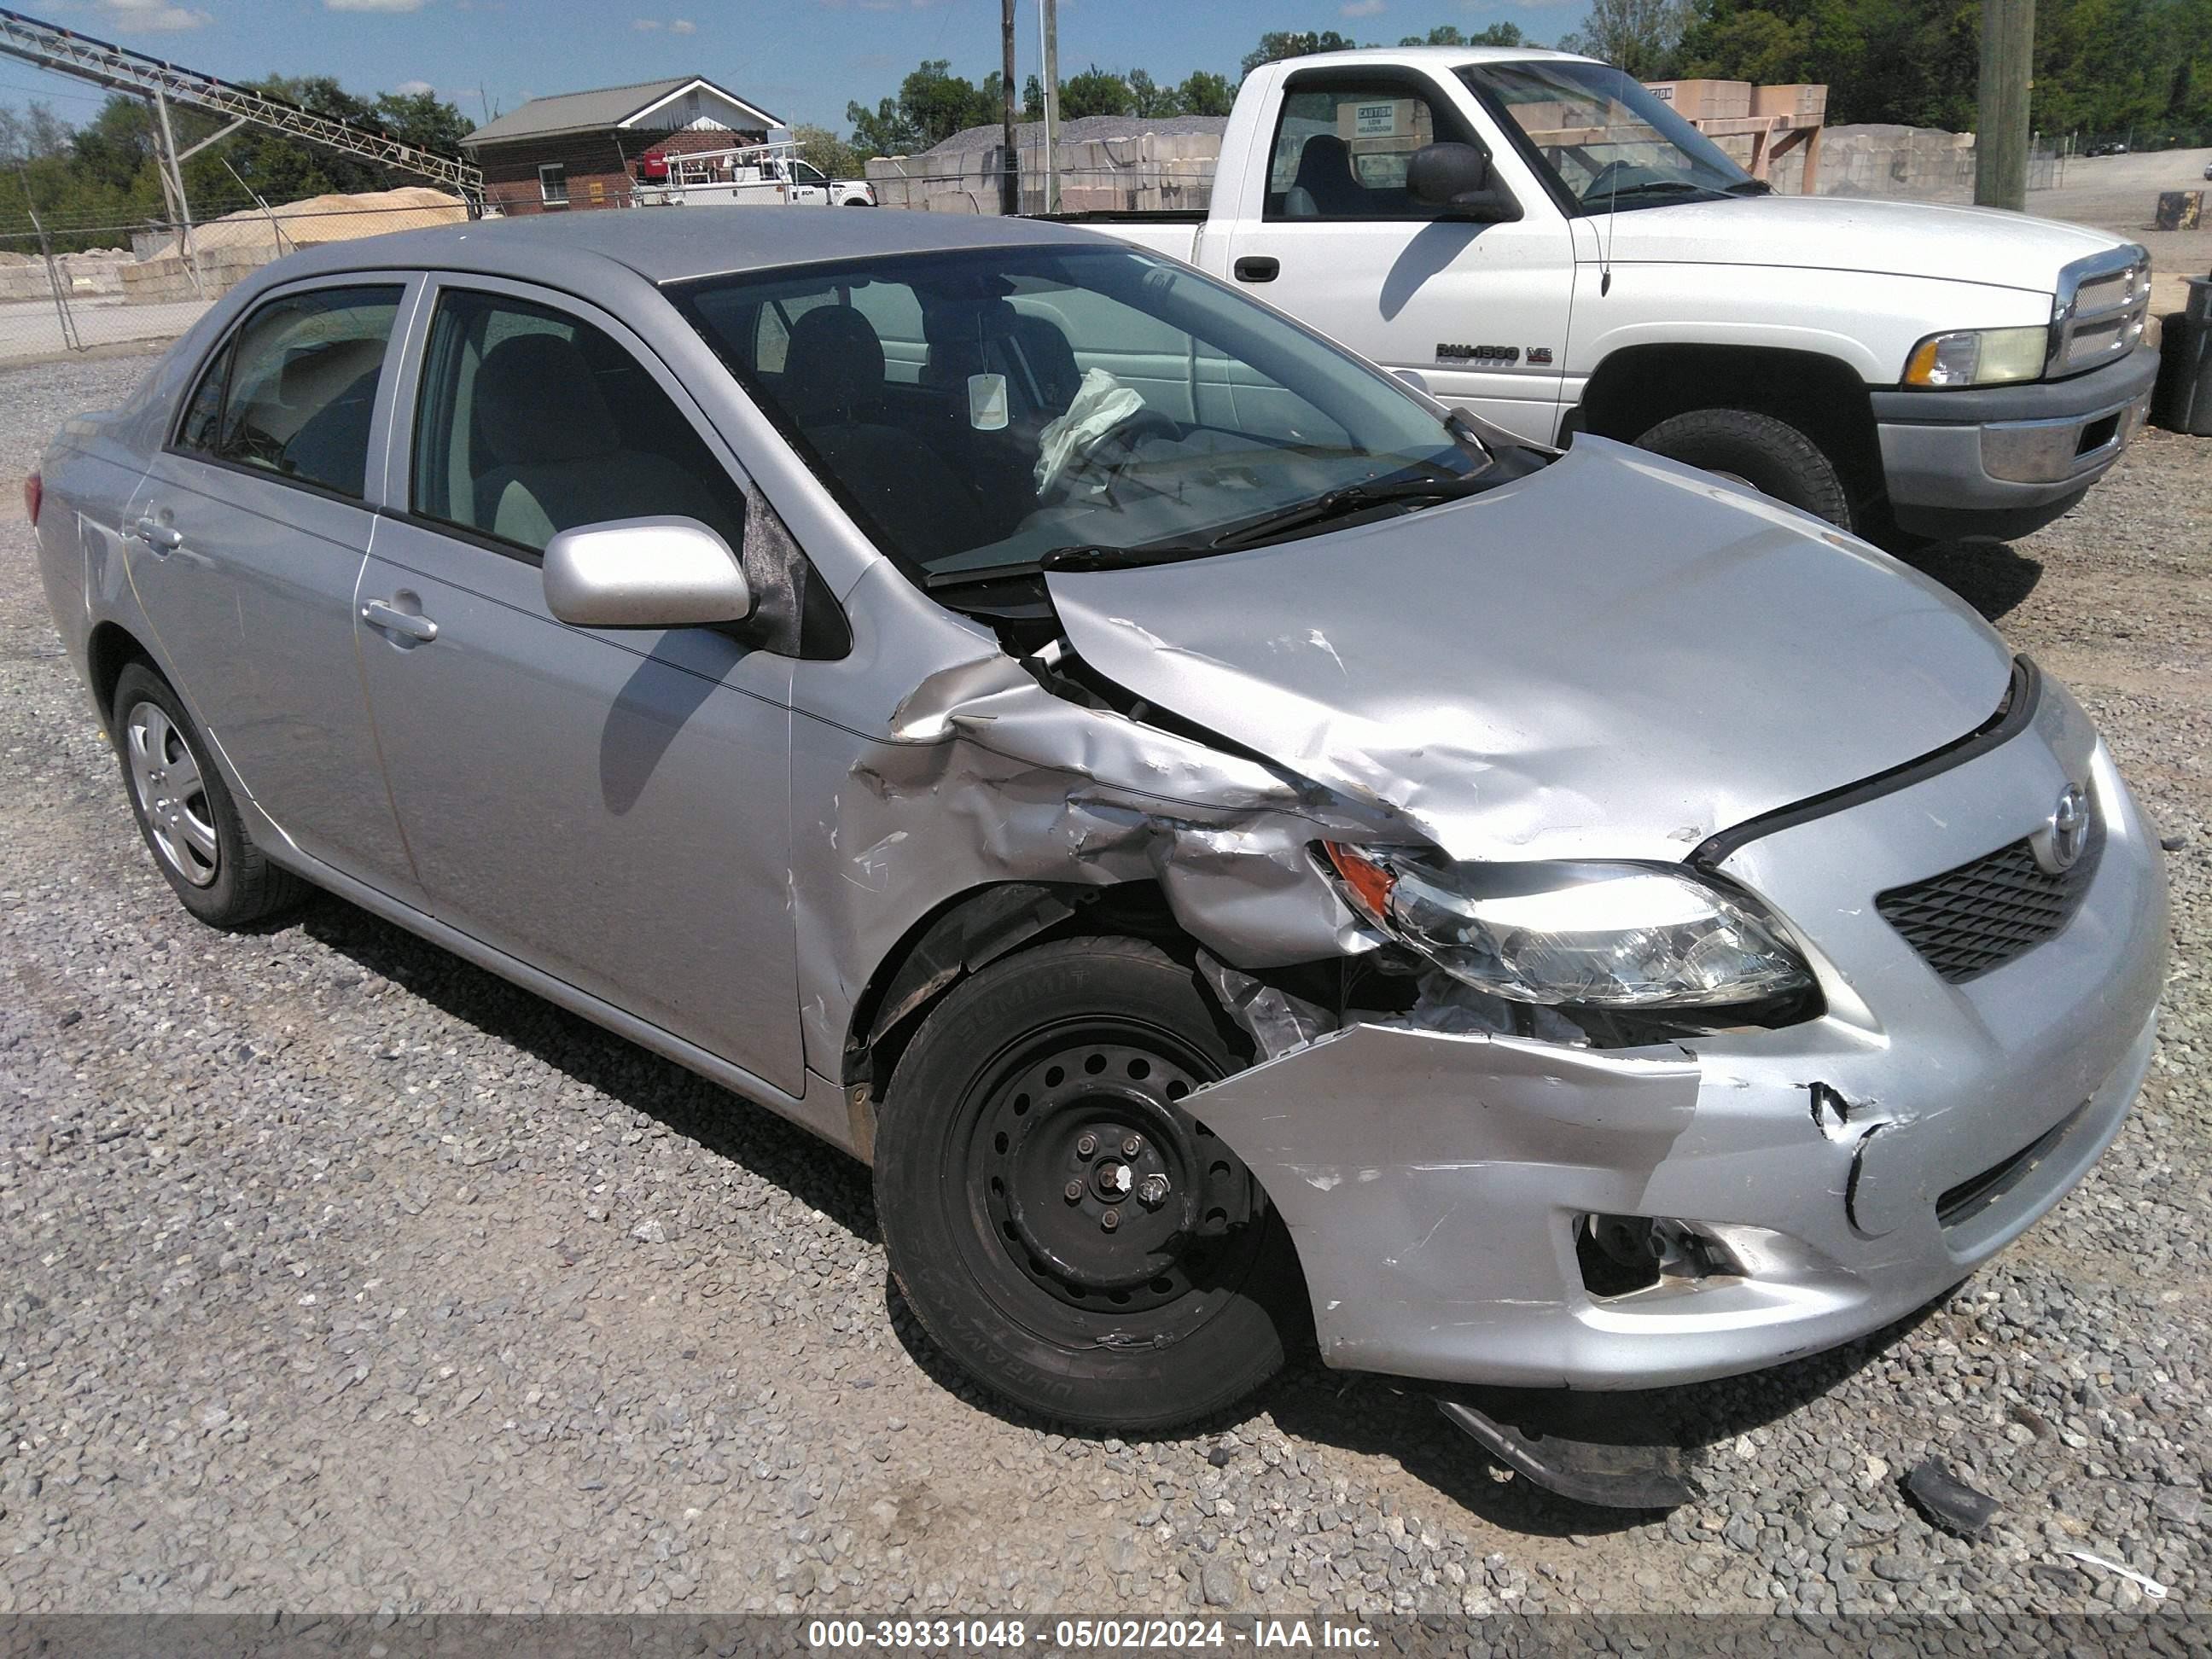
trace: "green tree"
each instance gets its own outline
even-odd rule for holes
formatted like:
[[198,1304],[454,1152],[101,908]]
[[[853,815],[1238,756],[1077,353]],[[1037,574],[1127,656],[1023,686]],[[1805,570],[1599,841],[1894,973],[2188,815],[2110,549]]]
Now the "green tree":
[[1400,46],[1518,46],[1526,43],[1520,27],[1510,21],[1498,21],[1469,35],[1462,33],[1457,27],[1447,24],[1431,27],[1425,35],[1407,35],[1399,42]]
[[833,179],[861,177],[863,160],[856,147],[827,128],[801,123],[792,129],[799,155]]
[[1196,70],[1176,88],[1176,98],[1184,113],[1207,116],[1227,116],[1234,103],[1234,88],[1225,76],[1205,70]]
[[1689,0],[1590,0],[1589,9],[1577,31],[1560,42],[1561,49],[1577,51],[1614,64],[1640,79],[1656,79],[1673,74],[1683,35],[1692,19]]
[[951,73],[949,59],[924,60],[902,80],[897,98],[882,100],[872,112],[858,102],[848,103],[847,118],[854,127],[853,144],[864,156],[911,154],[929,149],[951,135],[969,127],[996,124],[1000,116],[998,74],[990,74],[981,87]]
[[1810,16],[1790,20],[1764,9],[1742,11],[1723,19],[1699,21],[1685,40],[1681,53],[1684,75],[1694,77],[1742,80],[1759,83],[1784,84],[1814,80],[1813,52],[1814,26]]
[[865,157],[913,154],[927,146],[921,143],[918,132],[907,121],[896,99],[884,98],[872,110],[857,101],[848,101],[846,115],[854,130],[850,142],[856,152]]
[[1316,32],[1274,31],[1263,33],[1256,47],[1244,56],[1240,65],[1240,76],[1247,76],[1266,64],[1307,55],[1353,49],[1356,42],[1334,30]]
[[1147,71],[1139,69],[1131,71],[1126,80],[1132,97],[1132,113],[1141,118],[1169,117],[1184,112],[1176,88],[1158,86]]
[[1133,112],[1133,98],[1131,87],[1121,76],[1099,70],[1095,64],[1084,72],[1062,82],[1058,105],[1062,120],[1071,120],[1091,115],[1127,116]]

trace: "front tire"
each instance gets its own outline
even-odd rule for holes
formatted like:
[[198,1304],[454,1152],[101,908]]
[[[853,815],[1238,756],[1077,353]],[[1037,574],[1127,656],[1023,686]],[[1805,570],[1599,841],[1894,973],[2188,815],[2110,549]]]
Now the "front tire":
[[143,664],[133,663],[122,670],[112,700],[111,726],[133,811],[156,866],[189,912],[204,922],[227,930],[250,927],[298,903],[307,890],[298,878],[269,863],[252,841],[204,742],[170,684]]
[[995,963],[957,986],[932,1012],[898,1062],[874,1148],[877,1206],[893,1275],[932,1340],[986,1388],[1027,1412],[1097,1430],[1153,1432],[1234,1406],[1274,1374],[1303,1316],[1304,1291],[1284,1224],[1238,1158],[1179,1102],[1243,1063],[1194,972],[1152,945],[1125,938],[1062,939]]
[[1770,496],[1826,520],[1849,532],[1856,528],[1850,494],[1836,465],[1812,439],[1792,424],[1774,416],[1747,410],[1717,408],[1687,411],[1656,423],[1636,440],[1638,446],[1686,464],[1734,478]]

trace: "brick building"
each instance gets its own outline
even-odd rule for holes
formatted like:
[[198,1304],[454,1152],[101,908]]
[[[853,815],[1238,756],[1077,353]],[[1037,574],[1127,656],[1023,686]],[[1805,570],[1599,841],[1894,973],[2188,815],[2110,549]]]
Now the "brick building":
[[535,99],[469,134],[461,143],[484,173],[487,209],[508,215],[628,205],[641,157],[652,151],[667,154],[717,149],[763,141],[769,129],[782,125],[777,118],[702,77],[684,77]]

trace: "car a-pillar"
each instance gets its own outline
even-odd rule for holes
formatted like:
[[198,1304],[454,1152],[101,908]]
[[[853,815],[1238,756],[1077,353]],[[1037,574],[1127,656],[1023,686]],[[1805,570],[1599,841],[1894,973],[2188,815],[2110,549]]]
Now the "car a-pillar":
[[1624,348],[1601,362],[1578,406],[1562,422],[1562,442],[1581,429],[1632,444],[1733,479],[1859,534],[1882,534],[1887,514],[1874,423],[1864,384],[1847,364],[1816,353],[1715,345],[1651,345]]

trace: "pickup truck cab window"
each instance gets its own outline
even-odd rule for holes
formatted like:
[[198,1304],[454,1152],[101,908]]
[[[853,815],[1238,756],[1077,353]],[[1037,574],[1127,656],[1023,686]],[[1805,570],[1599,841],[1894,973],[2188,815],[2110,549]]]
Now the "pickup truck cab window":
[[257,471],[358,500],[364,491],[369,430],[386,350],[403,289],[398,285],[318,289],[281,297],[256,310],[210,361],[179,429],[178,446],[207,459]]
[[1282,100],[1271,154],[1265,215],[1269,220],[1389,220],[1434,218],[1437,210],[1413,199],[1406,189],[1408,162],[1415,151],[1433,142],[1471,140],[1449,107],[1413,78],[1377,80],[1371,74],[1296,79]]
[[457,290],[443,295],[432,325],[417,410],[410,504],[416,514],[537,554],[558,530],[621,519],[677,514],[705,523],[734,548],[742,542],[744,498],[678,410],[629,353],[592,325],[546,307],[495,294]]
[[1476,64],[1458,71],[1469,88],[1503,114],[1508,131],[1529,160],[1583,213],[1621,210],[1767,191],[1730,158],[1639,82],[1613,67],[1587,61],[1564,59]]

